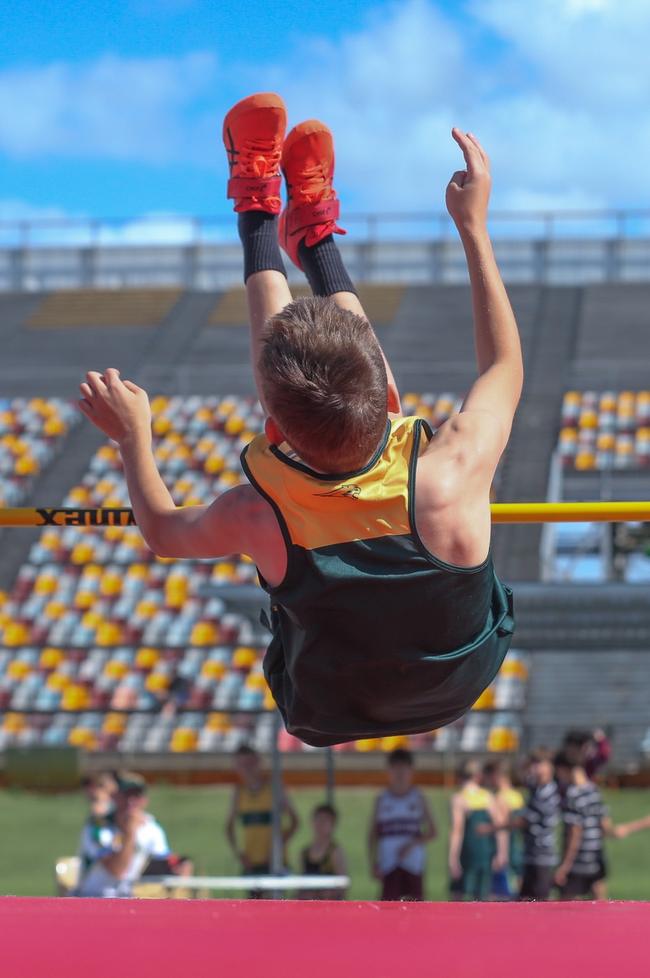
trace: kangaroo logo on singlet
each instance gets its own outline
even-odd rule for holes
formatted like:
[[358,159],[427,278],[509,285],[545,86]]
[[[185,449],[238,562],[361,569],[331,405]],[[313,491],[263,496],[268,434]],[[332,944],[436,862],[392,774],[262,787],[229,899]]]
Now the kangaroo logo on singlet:
[[361,486],[354,484],[344,484],[333,489],[327,492],[320,493],[316,493],[313,495],[324,497],[331,497],[338,496],[347,497],[353,499],[358,499],[361,493]]

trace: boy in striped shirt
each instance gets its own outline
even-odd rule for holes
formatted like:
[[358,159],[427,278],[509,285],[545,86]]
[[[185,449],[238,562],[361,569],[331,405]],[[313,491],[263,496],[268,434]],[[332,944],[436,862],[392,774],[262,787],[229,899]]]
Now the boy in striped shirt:
[[556,779],[563,793],[562,816],[564,827],[563,857],[555,873],[555,882],[559,889],[561,900],[571,900],[586,896],[595,899],[607,899],[606,883],[607,871],[604,848],[604,837],[624,838],[633,833],[650,827],[650,816],[616,826],[612,822],[598,786],[590,780],[584,767],[574,762],[570,755],[559,753],[555,759]]

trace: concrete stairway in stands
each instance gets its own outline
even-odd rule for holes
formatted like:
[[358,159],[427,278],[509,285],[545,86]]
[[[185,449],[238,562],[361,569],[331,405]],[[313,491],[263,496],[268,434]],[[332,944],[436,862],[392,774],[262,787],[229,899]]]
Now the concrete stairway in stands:
[[541,650],[534,655],[527,693],[526,723],[529,746],[538,745],[558,746],[567,728],[594,729],[600,727],[613,732],[613,751],[617,765],[633,764],[641,759],[640,745],[650,725],[648,706],[650,699],[650,657],[648,653],[614,648],[607,651]]

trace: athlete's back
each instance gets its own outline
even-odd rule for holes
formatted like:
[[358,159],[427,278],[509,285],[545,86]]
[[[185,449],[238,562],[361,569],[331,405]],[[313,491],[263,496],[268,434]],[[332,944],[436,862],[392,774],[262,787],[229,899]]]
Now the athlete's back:
[[475,567],[456,567],[432,555],[421,538],[416,523],[415,493],[417,465],[432,435],[427,423],[414,417],[391,420],[373,459],[362,470],[342,476],[327,476],[316,472],[259,436],[243,451],[242,462],[250,482],[270,504],[283,534],[288,563],[282,581],[273,585],[263,582],[271,597],[273,637],[265,661],[265,673],[289,731],[309,743],[322,746],[353,739],[435,729],[463,715],[494,677],[508,648],[513,624],[508,592],[497,579],[489,556]]

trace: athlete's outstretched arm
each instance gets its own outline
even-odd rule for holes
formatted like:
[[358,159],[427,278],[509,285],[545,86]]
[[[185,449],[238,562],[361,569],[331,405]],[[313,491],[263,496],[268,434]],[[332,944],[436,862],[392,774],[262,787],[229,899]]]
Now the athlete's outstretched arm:
[[207,557],[249,552],[248,533],[247,494],[250,487],[239,486],[220,496],[209,506],[177,507],[174,502],[158,471],[152,449],[151,414],[147,393],[129,380],[123,382],[116,368],[109,368],[102,375],[95,371],[88,372],[86,381],[80,385],[82,397],[79,406],[88,419],[119,445],[131,501],[137,523],[148,546],[160,556],[188,557]]
[[275,269],[256,272],[249,276],[246,282],[246,291],[249,314],[251,354],[252,365],[258,397],[264,409],[268,412],[264,400],[259,374],[258,365],[262,347],[265,326],[269,318],[277,314],[293,300],[285,275]]
[[491,181],[488,157],[475,136],[454,129],[451,133],[463,152],[466,169],[454,172],[446,192],[447,207],[457,227],[466,255],[471,285],[476,353],[479,375],[465,400],[462,411],[473,415],[473,423],[492,447],[495,466],[507,443],[515,411],[520,398],[523,380],[523,366],[520,340],[515,317],[496,262],[487,228],[487,215]]

